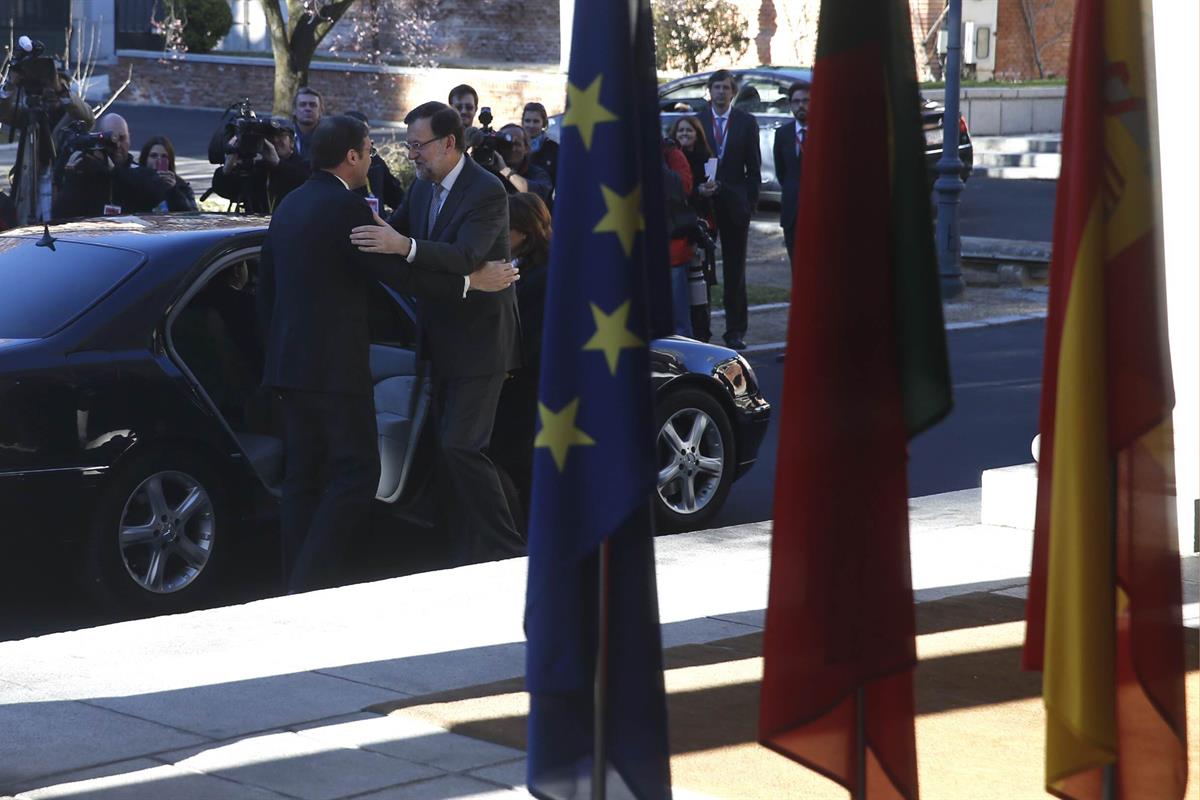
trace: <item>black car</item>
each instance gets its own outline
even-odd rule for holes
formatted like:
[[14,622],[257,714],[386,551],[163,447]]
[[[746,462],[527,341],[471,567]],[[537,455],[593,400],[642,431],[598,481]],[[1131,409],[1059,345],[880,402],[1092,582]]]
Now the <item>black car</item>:
[[[795,82],[812,83],[812,70],[806,67],[764,66],[756,68],[735,71],[739,89],[734,106],[755,116],[759,126],[762,163],[760,199],[770,202],[779,202],[781,189],[775,174],[773,150],[775,129],[794,120],[789,105],[788,89]],[[697,114],[708,105],[707,82],[711,71],[675,79],[660,86],[659,93],[662,126],[664,135],[679,117]],[[930,187],[937,176],[936,165],[942,154],[944,107],[931,101],[923,101],[921,111],[926,148],[925,155]],[[964,182],[970,176],[973,165],[973,147],[965,120],[959,116],[959,155],[964,165],[960,174]],[[560,134],[561,115],[551,120],[551,135],[556,137]]]
[[[739,90],[733,106],[756,116],[760,131],[760,150],[762,157],[762,200],[779,201],[780,186],[775,175],[773,148],[775,128],[794,120],[789,105],[788,88],[795,82],[812,83],[812,70],[807,68],[779,66],[765,66],[736,72]],[[658,89],[663,122],[667,128],[680,116],[696,114],[707,106],[707,80],[711,73],[707,72],[677,79],[664,84]],[[931,101],[923,101],[921,111],[926,147],[925,157],[931,184],[937,175],[936,164],[942,154],[944,107]],[[959,122],[959,155],[964,165],[961,177],[965,181],[972,171],[973,149],[965,121],[961,116]]]
[[[152,611],[186,604],[212,582],[227,546],[246,520],[276,516],[283,461],[282,443],[271,395],[259,386],[263,358],[253,296],[265,218],[190,215],[83,220],[51,228],[49,238],[33,227],[0,233],[0,514],[6,537],[49,544],[100,596]],[[669,527],[698,527],[719,510],[733,482],[753,465],[771,413],[747,361],[731,350],[673,336],[653,342],[652,367],[657,400],[659,464],[658,516]],[[416,359],[412,301],[376,284],[370,299],[371,351],[381,464],[378,500],[398,516],[421,521],[433,450],[426,427],[430,385]]]

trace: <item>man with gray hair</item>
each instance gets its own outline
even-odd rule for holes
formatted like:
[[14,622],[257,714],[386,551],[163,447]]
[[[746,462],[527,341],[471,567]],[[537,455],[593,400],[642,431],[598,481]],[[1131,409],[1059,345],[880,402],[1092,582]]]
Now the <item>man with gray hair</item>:
[[99,120],[96,133],[92,134],[86,144],[79,142],[64,148],[65,163],[61,167],[60,189],[53,205],[53,217],[57,219],[73,217],[125,214],[151,211],[165,199],[170,187],[152,169],[139,169],[131,155],[131,138],[127,121],[118,114],[108,113]]

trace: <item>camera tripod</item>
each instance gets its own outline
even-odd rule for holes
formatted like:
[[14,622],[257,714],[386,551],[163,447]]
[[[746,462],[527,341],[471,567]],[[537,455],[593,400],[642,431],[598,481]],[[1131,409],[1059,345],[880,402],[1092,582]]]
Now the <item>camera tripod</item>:
[[18,88],[15,100],[13,116],[14,120],[9,138],[10,143],[15,138],[18,142],[16,161],[10,173],[11,198],[17,210],[17,220],[19,225],[48,221],[51,215],[49,191],[43,195],[41,184],[49,179],[54,157],[54,145],[47,113],[40,95],[30,95],[22,88]]

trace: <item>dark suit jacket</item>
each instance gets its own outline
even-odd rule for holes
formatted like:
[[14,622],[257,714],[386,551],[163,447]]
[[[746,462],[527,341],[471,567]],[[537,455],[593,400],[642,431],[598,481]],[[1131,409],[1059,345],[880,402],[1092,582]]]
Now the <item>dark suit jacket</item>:
[[778,126],[775,132],[773,151],[776,176],[781,186],[780,223],[782,227],[790,228],[795,226],[799,200],[799,194],[802,169],[802,156],[796,153],[796,128],[794,120]]
[[364,254],[350,243],[351,228],[373,223],[370,210],[364,199],[345,188],[335,175],[319,169],[307,182],[284,198],[273,215],[261,259],[257,297],[258,314],[265,341],[264,386],[338,393],[369,394],[374,390],[369,365],[368,297],[369,281],[381,280],[402,293],[435,298],[450,308],[461,301],[465,281],[459,276],[415,269],[393,256]]
[[[729,114],[724,153],[718,164],[716,179],[722,185],[714,198],[714,207],[717,214],[728,218],[749,220],[756,206],[761,183],[761,159],[758,123],[752,115],[732,107]],[[710,143],[715,151],[717,140],[715,136],[713,114],[710,106],[697,115],[703,124]]]
[[[431,234],[427,233],[433,183],[419,179],[412,184],[402,205],[388,220],[401,233],[416,239],[417,248],[413,266],[460,276],[469,275],[485,261],[509,258],[509,225],[507,193],[499,179],[466,157],[464,167],[442,205]],[[497,293],[471,292],[462,303],[425,298],[417,309],[426,356],[432,363],[434,375],[441,378],[468,377],[502,373],[520,366],[519,324],[515,292],[512,287]]]

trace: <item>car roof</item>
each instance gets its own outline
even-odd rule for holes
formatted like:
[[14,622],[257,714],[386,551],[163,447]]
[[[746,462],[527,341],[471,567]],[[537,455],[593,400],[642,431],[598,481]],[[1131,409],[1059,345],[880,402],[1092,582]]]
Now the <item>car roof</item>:
[[[269,217],[207,213],[188,213],[159,215],[130,215],[76,219],[48,226],[49,234],[57,240],[123,248],[151,255],[165,250],[196,254],[240,234],[249,235],[264,232],[270,222]],[[44,226],[27,226],[0,232],[0,237],[42,238]]]
[[[765,65],[760,67],[741,69],[733,69],[729,70],[741,80],[749,76],[765,78],[773,78],[783,82],[802,81],[812,83],[812,68],[797,66],[787,66]],[[660,93],[676,86],[687,83],[704,81],[717,70],[712,70],[681,77],[668,82],[659,87]]]

